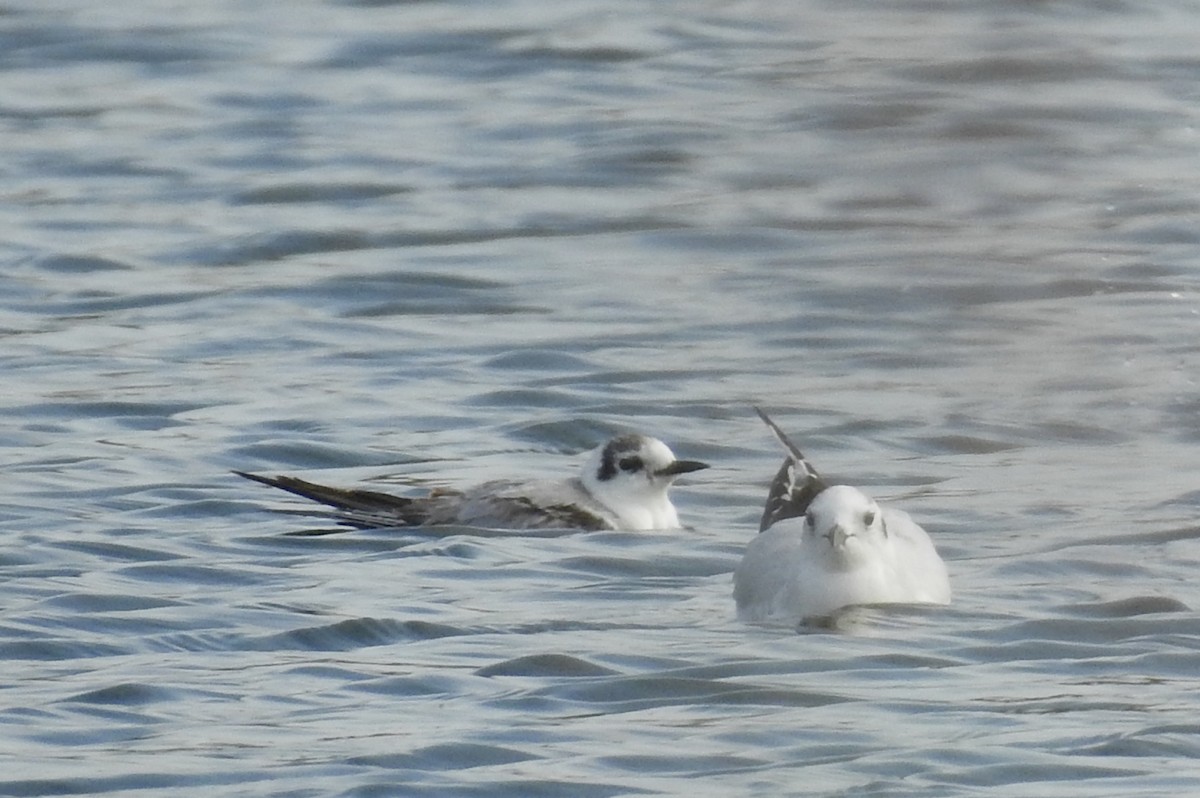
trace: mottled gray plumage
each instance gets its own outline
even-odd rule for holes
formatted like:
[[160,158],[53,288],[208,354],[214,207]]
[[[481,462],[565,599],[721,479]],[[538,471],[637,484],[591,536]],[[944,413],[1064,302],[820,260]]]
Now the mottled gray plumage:
[[562,480],[493,480],[465,490],[437,489],[421,497],[406,497],[368,490],[335,488],[288,476],[270,477],[235,471],[241,476],[333,507],[336,520],[360,528],[454,525],[509,529],[668,529],[680,527],[676,511],[666,493],[678,475],[709,467],[704,463],[676,459],[667,446],[655,438],[639,435],[627,435],[612,439],[592,453],[579,476]]
[[757,405],[755,411],[771,430],[780,443],[789,453],[770,485],[768,496],[760,522],[759,532],[764,531],[778,521],[788,518],[804,516],[812,500],[828,486],[824,480],[807,460],[801,451]]

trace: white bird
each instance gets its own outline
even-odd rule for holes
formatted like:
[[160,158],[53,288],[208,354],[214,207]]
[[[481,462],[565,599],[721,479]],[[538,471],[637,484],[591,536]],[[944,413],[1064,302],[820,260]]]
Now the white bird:
[[734,595],[740,619],[751,622],[794,621],[827,616],[846,606],[897,603],[950,603],[951,593],[946,567],[926,532],[903,511],[881,506],[854,486],[827,484],[800,451],[762,410],[754,408],[789,453],[771,485],[757,536],[749,545],[734,574]]
[[562,480],[517,481],[496,479],[465,490],[437,489],[422,497],[403,497],[369,490],[333,488],[286,476],[268,477],[235,471],[239,476],[278,488],[335,508],[334,518],[345,524],[361,528],[410,526],[459,525],[503,529],[545,529],[550,528],[647,530],[680,528],[677,512],[667,493],[678,476],[709,467],[707,463],[677,459],[665,443],[653,437],[631,434],[614,438],[592,452],[578,477]]

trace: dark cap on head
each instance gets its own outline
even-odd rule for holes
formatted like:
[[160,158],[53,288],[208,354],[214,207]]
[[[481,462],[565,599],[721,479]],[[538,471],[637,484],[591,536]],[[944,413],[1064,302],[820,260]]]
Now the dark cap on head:
[[596,477],[601,481],[607,481],[617,475],[619,461],[623,455],[637,452],[643,446],[643,439],[640,435],[629,434],[612,439],[606,443],[601,453],[601,464]]

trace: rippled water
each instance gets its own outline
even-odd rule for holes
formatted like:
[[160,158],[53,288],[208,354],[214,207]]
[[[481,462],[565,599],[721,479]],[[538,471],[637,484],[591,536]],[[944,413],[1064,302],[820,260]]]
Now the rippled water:
[[[1112,796],[1189,794],[1200,779],[1200,484],[1200,334],[1197,11],[1188,3],[526,2],[97,3],[15,0],[0,10],[0,121],[6,152],[0,191],[4,494],[0,538],[0,794],[347,795],[881,795]],[[747,404],[763,403],[824,471],[904,506],[929,529],[949,563],[956,595],[950,608],[861,610],[832,630],[745,626],[734,619],[729,575],[751,535],[780,455]],[[691,532],[507,535],[468,530],[289,535],[324,522],[285,512],[299,504],[228,474],[236,468],[411,490],[518,474],[556,476],[611,432],[645,430],[717,467],[688,478],[676,495]]]

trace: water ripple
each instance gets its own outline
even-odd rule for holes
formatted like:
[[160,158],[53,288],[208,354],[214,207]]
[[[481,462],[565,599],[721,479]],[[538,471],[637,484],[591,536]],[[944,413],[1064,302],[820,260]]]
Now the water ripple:
[[[0,282],[6,492],[0,502],[2,794],[585,796],[712,794],[1122,796],[1191,794],[1197,748],[1196,440],[1200,440],[1194,13],[1167,2],[804,4],[425,3],[359,0],[302,3],[84,4],[12,2],[0,18],[0,120],[7,154],[0,206],[7,256]],[[928,527],[949,565],[956,596],[950,607],[858,607],[823,627],[739,624],[729,584],[781,455],[749,405],[768,405],[823,472],[902,506]],[[635,428],[715,465],[674,489],[685,530],[648,533],[442,529],[349,530],[229,473],[256,469],[411,493],[499,478],[573,476],[592,445]]]

